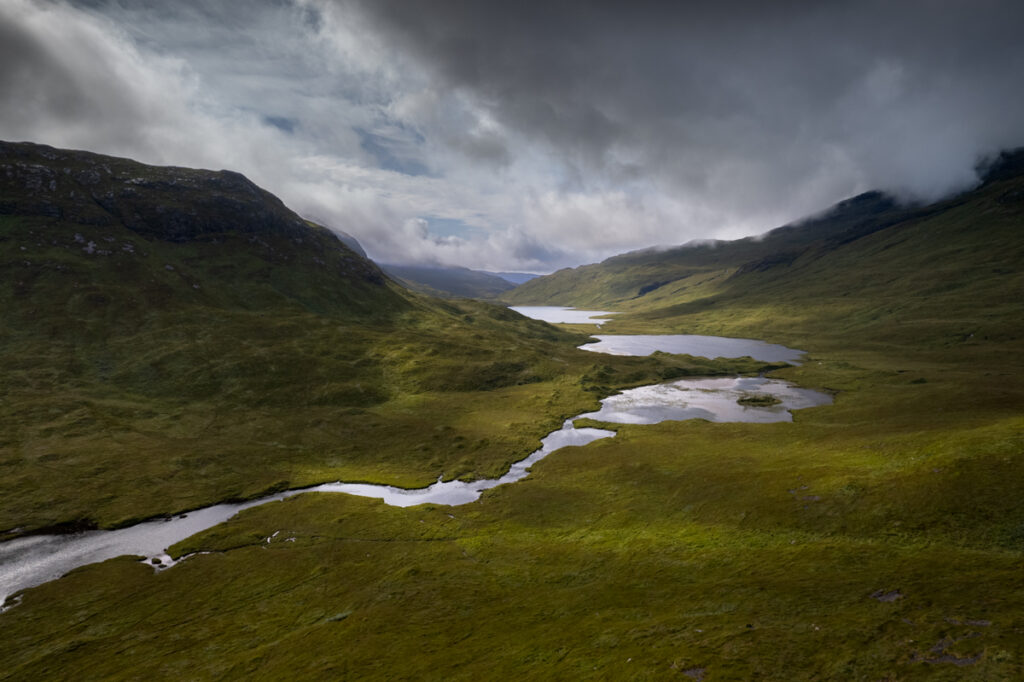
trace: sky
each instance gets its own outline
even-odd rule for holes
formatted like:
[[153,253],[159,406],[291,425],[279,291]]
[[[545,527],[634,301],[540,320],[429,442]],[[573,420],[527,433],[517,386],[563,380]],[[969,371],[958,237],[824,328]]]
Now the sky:
[[1018,0],[719,1],[715,2],[411,0],[1,0],[0,22],[0,139],[30,141],[134,158],[147,163],[239,170],[303,216],[352,235],[379,262],[457,265],[479,269],[544,273],[640,248],[753,235],[821,211],[837,201],[871,189],[883,189],[909,201],[929,201],[973,186],[979,161],[1024,143],[1024,4]]

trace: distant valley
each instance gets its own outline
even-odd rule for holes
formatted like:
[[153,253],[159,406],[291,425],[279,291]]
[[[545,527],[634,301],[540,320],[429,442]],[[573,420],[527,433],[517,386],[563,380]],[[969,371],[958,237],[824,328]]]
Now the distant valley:
[[[118,158],[27,143],[0,143],[0,386],[0,539],[31,545],[36,537],[176,517],[207,506],[333,481],[410,488],[500,477],[552,432],[590,434],[534,464],[528,475],[459,507],[436,501],[401,508],[335,492],[305,492],[249,509],[166,548],[171,569],[128,555],[86,565],[13,595],[0,615],[0,679],[48,679],[67,669],[95,678],[493,678],[494,672],[550,679],[1018,679],[1023,671],[1021,562],[1024,555],[1024,316],[1024,157],[1019,150],[997,158],[978,187],[934,204],[910,206],[873,191],[756,238],[633,252],[513,285],[516,274],[373,264],[350,237],[303,219],[239,173],[149,166]],[[570,305],[614,311],[600,334],[699,334],[757,339],[808,351],[799,364],[664,353],[632,358],[578,350],[597,327],[528,320],[503,304]],[[786,419],[718,420],[707,401],[732,414],[774,409],[777,396],[815,396]],[[673,409],[642,403],[651,393],[669,397]]]
[[464,267],[386,264],[381,265],[383,270],[410,288],[425,294],[444,297],[494,299],[518,286],[539,276],[527,273],[504,273],[473,270]]
[[[0,143],[0,239],[3,375],[6,396],[0,416],[6,492],[0,504],[0,530],[15,533],[43,527],[109,526],[223,500],[251,497],[278,488],[339,479],[422,485],[438,478],[476,477],[500,472],[569,413],[591,404],[595,396],[578,382],[606,362],[574,349],[587,337],[523,318],[501,307],[472,301],[446,302],[407,290],[325,228],[305,221],[238,173],[147,166],[127,160],[30,144]],[[619,366],[627,385],[664,369],[663,362],[633,360]],[[475,396],[482,390],[493,402],[483,406]],[[543,395],[552,405],[529,407]]]
[[979,188],[931,205],[903,205],[883,193],[871,192],[846,200],[818,215],[747,239],[633,252],[537,279],[502,295],[502,299],[517,304],[571,305],[629,312],[607,329],[648,329],[672,327],[696,332],[725,329],[736,335],[769,335],[785,342],[801,335],[798,331],[812,325],[822,336],[866,335],[881,341],[949,343],[956,339],[1015,340],[1018,292],[1024,291],[1024,244],[1020,236],[1020,217],[1024,207],[1024,151],[1005,152],[990,164]]

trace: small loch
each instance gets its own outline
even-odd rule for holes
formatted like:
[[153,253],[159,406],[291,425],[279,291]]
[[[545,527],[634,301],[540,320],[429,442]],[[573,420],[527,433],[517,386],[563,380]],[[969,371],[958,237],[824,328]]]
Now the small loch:
[[[742,422],[763,423],[792,421],[792,411],[831,403],[828,395],[765,377],[723,377],[681,380],[625,390],[602,400],[600,410],[580,414],[543,438],[538,449],[515,464],[500,478],[471,481],[438,481],[424,488],[414,489],[341,481],[285,491],[242,503],[217,504],[168,519],[153,520],[116,530],[96,530],[63,535],[32,535],[0,543],[0,604],[20,591],[53,580],[78,567],[123,555],[145,556],[145,562],[162,571],[176,563],[167,553],[167,548],[184,539],[223,522],[244,509],[309,492],[340,493],[381,499],[387,505],[405,507],[421,504],[460,505],[475,502],[486,490],[525,479],[535,463],[564,447],[585,445],[600,439],[615,437],[615,431],[592,428],[576,428],[573,420],[583,418],[618,424],[651,424],[673,420],[702,419],[714,422]],[[604,336],[599,344],[587,344],[585,350],[626,355],[645,355],[658,350],[710,357],[741,357],[747,355],[766,362],[795,361],[803,352],[745,339],[724,339],[724,346],[717,337],[686,337],[700,341],[672,343],[672,337],[630,336]],[[588,317],[610,314],[599,311],[574,311]],[[762,353],[757,344],[783,350]],[[17,604],[17,597],[4,606],[9,609]],[[558,314],[559,319],[582,319]]]

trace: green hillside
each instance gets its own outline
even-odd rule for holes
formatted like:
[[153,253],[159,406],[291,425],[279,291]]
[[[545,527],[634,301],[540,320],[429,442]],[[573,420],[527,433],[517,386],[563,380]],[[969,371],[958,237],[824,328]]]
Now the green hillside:
[[517,303],[541,302],[565,305],[593,305],[598,303],[628,305],[670,284],[673,290],[688,279],[690,285],[714,280],[724,272],[731,274],[740,268],[751,270],[789,264],[813,244],[833,244],[844,239],[843,233],[852,229],[861,233],[887,226],[914,211],[901,210],[892,199],[881,193],[870,192],[840,203],[820,216],[770,231],[761,236],[728,242],[716,240],[689,243],[675,248],[641,250],[609,258],[602,263],[561,270],[549,276],[531,280],[504,297]]
[[[616,426],[617,437],[563,450],[537,464],[525,480],[489,491],[472,505],[399,508],[345,495],[309,494],[255,508],[172,548],[173,555],[205,551],[160,574],[128,556],[85,568],[24,593],[22,603],[0,615],[0,680],[52,680],[68,670],[90,679],[202,679],[967,680],[1024,680],[1024,280],[1024,169],[1019,154],[1004,157],[978,189],[929,207],[900,208],[878,193],[855,198],[816,218],[754,240],[631,254],[529,282],[510,294],[517,302],[589,305],[624,311],[601,331],[700,332],[776,340],[809,351],[805,363],[771,375],[833,393],[835,404],[797,412],[791,424],[722,424],[699,420]],[[373,268],[336,282],[384,302],[372,312],[287,289],[271,316],[245,295],[224,292],[219,306],[173,308],[182,314],[136,313],[157,338],[119,331],[118,354],[102,355],[101,329],[118,328],[115,315],[91,328],[71,284],[31,299],[14,299],[31,266],[19,266],[3,305],[27,308],[14,331],[5,325],[3,343],[20,383],[3,397],[5,518],[45,519],[43,500],[19,491],[40,488],[65,511],[73,499],[113,520],[134,509],[186,507],[184,489],[206,500],[234,485],[246,492],[288,476],[293,483],[341,473],[379,480],[425,480],[432,471],[482,473],[526,450],[542,431],[616,386],[725,366],[671,358],[629,359],[572,351],[578,337],[478,302],[438,303],[373,280]],[[195,276],[215,276],[180,254],[198,246],[154,240],[138,243],[160,278],[196,266]],[[19,216],[2,222],[5,272],[40,244],[39,225]],[[67,224],[62,253],[79,273],[99,262],[73,239],[85,226]],[[78,488],[49,481],[61,471],[75,472]],[[138,454],[175,467],[137,466]],[[242,288],[271,295],[258,277]],[[119,480],[124,475],[146,487],[138,494]],[[354,398],[372,386],[380,395]]]
[[[341,479],[424,486],[438,478],[490,476],[533,449],[540,437],[594,400],[596,382],[582,380],[606,361],[573,349],[586,338],[523,318],[503,308],[470,302],[446,303],[404,290],[324,228],[304,222],[275,198],[236,173],[152,167],[125,160],[28,144],[0,144],[0,332],[0,453],[4,493],[0,498],[0,529],[30,529],[56,524],[109,525],[285,487]],[[659,375],[666,363],[655,361],[612,362],[627,383]]]
[[1024,151],[1002,155],[988,172],[986,181],[976,190],[933,205],[904,208],[880,193],[868,193],[843,202],[821,215],[750,239],[685,246],[663,251],[640,251],[532,280],[503,296],[516,304],[556,304],[624,311],[632,315],[617,317],[605,330],[646,329],[690,331],[710,330],[777,340],[791,338],[809,322],[816,335],[865,335],[887,342],[895,335],[938,343],[963,337],[981,339],[990,334],[1014,334],[1002,328],[1016,323],[1015,307],[1024,288],[1024,241],[1020,229],[1024,203]]

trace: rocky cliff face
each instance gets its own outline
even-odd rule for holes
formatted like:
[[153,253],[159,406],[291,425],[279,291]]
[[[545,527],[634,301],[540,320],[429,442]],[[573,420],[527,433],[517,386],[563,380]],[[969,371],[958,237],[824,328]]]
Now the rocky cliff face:
[[204,279],[228,291],[237,287],[242,274],[250,281],[263,279],[277,292],[317,305],[348,297],[352,303],[392,287],[376,265],[344,244],[334,233],[304,221],[277,198],[236,172],[150,166],[132,161],[80,151],[60,150],[37,144],[0,142],[0,240],[15,248],[13,265],[26,271],[17,281],[24,283],[38,278],[39,271],[77,269],[89,261],[98,266],[102,261],[129,280],[147,256],[161,255],[169,272],[190,270],[197,290]]
[[148,166],[131,161],[84,152],[59,150],[37,144],[0,142],[0,214],[47,217],[82,225],[109,226],[120,224],[141,234],[169,241],[187,241],[208,234],[231,232],[300,238],[308,229],[307,225],[278,199],[236,172]]
[[179,244],[194,242],[210,243],[242,237],[267,252],[266,256],[286,261],[304,251],[312,250],[320,254],[313,257],[325,264],[327,255],[340,256],[344,271],[372,284],[384,285],[384,276],[376,265],[348,247],[328,230],[315,228],[286,207],[280,200],[239,173],[144,165],[137,162],[83,152],[57,150],[53,147],[25,142],[0,142],[0,215],[28,218],[54,226],[81,226],[76,240],[88,254],[104,255],[102,244],[108,235],[93,236],[90,232],[123,228],[144,239]]

